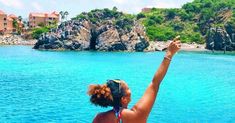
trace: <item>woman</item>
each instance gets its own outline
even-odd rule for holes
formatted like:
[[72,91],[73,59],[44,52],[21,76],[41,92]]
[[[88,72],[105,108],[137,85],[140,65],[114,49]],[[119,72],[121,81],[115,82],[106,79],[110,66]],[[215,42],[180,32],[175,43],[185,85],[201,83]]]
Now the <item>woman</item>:
[[94,104],[102,107],[106,107],[110,106],[114,109],[106,112],[100,113],[94,118],[93,123],[146,123],[150,112],[152,108],[158,92],[160,84],[165,75],[167,71],[172,58],[176,52],[180,49],[181,45],[181,44],[177,37],[174,41],[169,44],[168,49],[162,62],[159,68],[155,74],[150,84],[142,97],[131,109],[127,109],[128,104],[131,100],[131,94],[130,90],[125,82],[121,80],[109,80],[103,85],[90,85],[88,92],[88,93],[91,97],[90,96],[90,101]]

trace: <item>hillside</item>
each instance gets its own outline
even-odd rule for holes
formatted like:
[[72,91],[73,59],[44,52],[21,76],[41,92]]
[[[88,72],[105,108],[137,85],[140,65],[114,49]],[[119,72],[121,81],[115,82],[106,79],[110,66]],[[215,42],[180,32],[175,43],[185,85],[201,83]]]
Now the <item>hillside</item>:
[[143,22],[147,29],[147,34],[151,40],[169,40],[177,35],[181,35],[181,40],[184,42],[190,42],[205,43],[205,36],[207,33],[209,28],[221,27],[224,28],[229,23],[234,26],[235,22],[234,20],[235,16],[234,5],[235,7],[235,0],[195,0],[194,2],[185,4],[181,9],[162,9],[152,8],[150,12],[140,13],[136,17]]
[[37,42],[34,47],[36,49],[71,50],[85,50],[108,51],[144,51],[149,45],[149,41],[145,33],[144,26],[137,22],[134,15],[126,14],[117,11],[117,8],[114,7],[113,10],[105,9],[101,10],[97,9],[87,13],[82,13],[76,17],[69,21],[64,22],[60,24],[57,28],[51,30],[51,32],[43,35],[39,37]]
[[[182,8],[174,9],[163,9],[153,8],[149,11],[140,13],[136,15],[127,14],[119,11],[115,6],[112,10],[108,9],[96,9],[89,12],[84,12],[75,17],[70,21],[63,23],[58,27],[66,31],[66,28],[61,28],[65,24],[71,24],[77,23],[78,26],[84,27],[81,23],[88,23],[89,27],[86,29],[91,37],[87,37],[84,39],[87,39],[86,43],[89,43],[89,48],[84,49],[90,49],[95,50],[99,49],[99,41],[100,43],[99,35],[103,33],[104,34],[110,34],[105,32],[111,28],[115,30],[111,34],[115,33],[116,37],[110,37],[105,35],[101,42],[108,42],[106,40],[111,41],[109,42],[115,41],[119,42],[118,47],[122,47],[121,50],[127,50],[128,46],[131,52],[136,48],[130,48],[127,44],[131,44],[134,35],[135,39],[135,45],[142,36],[145,41],[144,46],[145,49],[149,46],[148,39],[151,41],[163,41],[172,40],[175,36],[180,35],[182,43],[190,43],[194,42],[200,44],[207,44],[207,49],[224,50],[235,50],[235,0],[194,0],[193,2],[183,5]],[[141,35],[136,29],[138,26],[141,31]],[[80,32],[80,28],[74,31],[76,32]],[[141,23],[145,28],[140,27]],[[80,36],[79,40],[84,38]],[[106,25],[109,28],[105,29]],[[61,38],[56,38],[61,41]],[[133,44],[131,47],[136,47]],[[130,43],[125,44],[126,42]],[[143,48],[140,50],[143,51]],[[128,34],[125,36],[123,35]]]

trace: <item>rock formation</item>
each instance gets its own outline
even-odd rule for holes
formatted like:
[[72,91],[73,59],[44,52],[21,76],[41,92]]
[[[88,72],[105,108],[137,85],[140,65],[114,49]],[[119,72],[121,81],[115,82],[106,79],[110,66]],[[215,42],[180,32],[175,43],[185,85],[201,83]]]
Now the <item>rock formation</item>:
[[[222,28],[211,28],[209,32],[208,33],[206,40],[206,48],[212,50],[219,50],[230,51],[235,50],[235,30],[231,28],[224,29]],[[227,29],[231,31],[228,33]]]
[[[62,23],[55,29],[51,29],[51,31],[45,34],[41,35],[34,47],[36,49],[51,49],[56,50],[60,49],[73,50],[86,50],[109,51],[143,51],[149,46],[149,42],[147,36],[146,36],[144,27],[138,22],[134,19],[130,20],[125,19],[117,20],[117,18],[108,16],[109,15],[102,12],[98,11],[91,15],[98,21],[93,21],[90,19],[87,20],[89,14],[85,13],[82,14],[87,17],[87,18],[80,18],[68,21]],[[118,14],[123,14],[119,12]]]

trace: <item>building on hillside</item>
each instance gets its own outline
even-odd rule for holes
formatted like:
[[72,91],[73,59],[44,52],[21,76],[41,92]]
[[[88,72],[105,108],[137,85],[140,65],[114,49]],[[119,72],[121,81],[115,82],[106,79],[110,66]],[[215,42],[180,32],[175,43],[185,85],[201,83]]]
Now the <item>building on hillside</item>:
[[0,33],[5,33],[3,32],[7,31],[7,14],[6,14],[2,11],[0,9]]
[[60,16],[59,13],[58,13],[54,11],[55,12],[49,13],[30,13],[29,16],[29,28],[34,28],[38,26],[44,26],[58,23],[59,21]]
[[144,8],[140,11],[143,12],[150,12],[152,8]]
[[[23,23],[21,19],[20,21],[19,19],[16,15],[12,14],[10,14],[7,18],[8,23],[7,21],[8,27],[8,33],[20,31],[22,31],[23,27]],[[14,19],[16,21],[17,25],[17,27],[14,27]]]
[[[8,15],[2,11],[0,9],[0,34],[7,34],[17,32],[17,30],[22,30],[23,26],[22,22],[19,20],[17,16],[12,14]],[[17,27],[13,25],[15,24],[13,23],[17,23],[14,25],[17,25]]]

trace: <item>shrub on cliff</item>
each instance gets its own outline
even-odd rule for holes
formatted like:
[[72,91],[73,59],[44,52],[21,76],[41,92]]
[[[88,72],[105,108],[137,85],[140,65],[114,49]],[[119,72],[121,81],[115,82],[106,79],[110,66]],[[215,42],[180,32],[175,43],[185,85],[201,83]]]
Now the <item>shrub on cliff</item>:
[[32,36],[34,39],[38,39],[40,36],[41,35],[44,33],[46,33],[50,31],[50,29],[54,28],[57,26],[55,25],[49,25],[51,26],[46,26],[38,28],[34,28],[32,31]]
[[233,16],[235,16],[235,0],[225,0],[227,1],[219,0],[194,0],[193,2],[187,3],[179,9],[168,9],[152,8],[150,12],[145,12],[141,13],[145,16],[141,15],[141,19],[146,28],[148,37],[152,40],[169,40],[172,36],[177,35],[181,35],[181,40],[184,42],[189,42],[205,43],[205,38],[203,38],[207,32],[209,28],[218,27],[224,27],[230,32],[232,20]]

